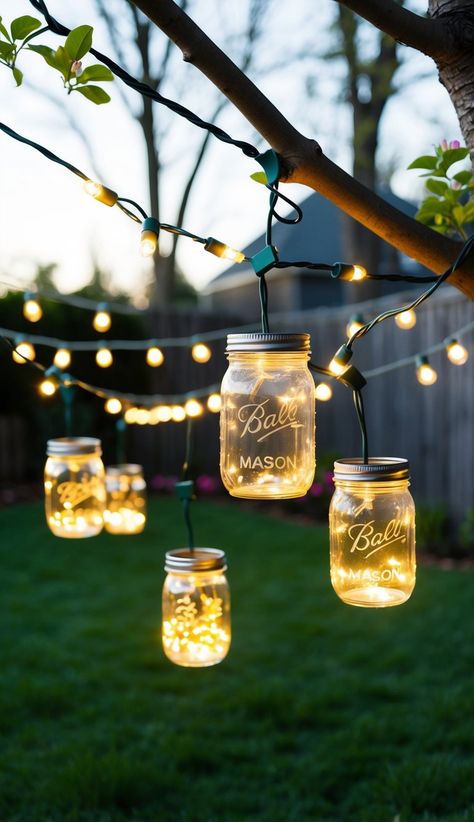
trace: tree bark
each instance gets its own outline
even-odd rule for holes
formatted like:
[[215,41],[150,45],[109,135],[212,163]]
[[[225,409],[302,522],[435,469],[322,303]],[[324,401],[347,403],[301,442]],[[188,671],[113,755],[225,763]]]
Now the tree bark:
[[[454,260],[460,249],[460,244],[441,236],[400,212],[343,171],[323,155],[319,145],[298,132],[263,94],[172,0],[133,0],[134,4],[139,8],[181,49],[184,59],[193,64],[217,86],[280,156],[283,170],[282,180],[300,183],[321,193],[380,237],[437,273],[444,271]],[[451,276],[451,283],[474,300],[474,263],[472,256],[462,268]]]

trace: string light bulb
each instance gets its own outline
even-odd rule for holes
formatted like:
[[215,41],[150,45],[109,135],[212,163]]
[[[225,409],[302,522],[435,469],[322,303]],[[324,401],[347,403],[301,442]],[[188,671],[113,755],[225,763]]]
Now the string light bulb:
[[112,322],[110,314],[105,303],[100,303],[97,308],[96,312],[93,319],[93,326],[96,331],[100,333],[104,333],[108,331],[111,327]]
[[204,245],[204,249],[218,257],[226,259],[236,263],[242,263],[245,259],[245,254],[242,252],[234,249],[212,237],[208,237]]
[[187,416],[192,418],[200,416],[203,412],[203,408],[202,404],[195,399],[189,399],[185,404],[184,409]]
[[353,268],[352,281],[358,281],[362,280],[367,277],[367,273],[366,269],[362,266],[358,265],[354,265]]
[[140,246],[141,254],[146,257],[153,256],[158,246],[158,242],[160,227],[159,221],[152,217],[148,217],[143,221],[140,242]]
[[409,309],[400,313],[395,316],[395,322],[400,329],[408,330],[412,328],[416,325],[417,320],[415,312],[413,309]]
[[447,354],[448,358],[452,364],[457,365],[462,365],[466,363],[468,359],[469,355],[467,349],[463,345],[459,343],[457,339],[453,338],[448,343],[446,347]]
[[24,364],[29,361],[34,361],[36,356],[35,348],[34,348],[33,344],[27,341],[20,341],[16,346],[14,351],[12,351],[12,357],[15,362],[19,364]]
[[46,378],[40,383],[39,388],[40,393],[44,396],[47,397],[53,396],[56,392],[59,385],[58,380],[50,376]]
[[423,355],[417,359],[417,368],[416,372],[419,383],[425,386],[429,386],[435,383],[438,377],[437,373],[430,364],[427,356]]
[[171,411],[171,419],[175,422],[183,422],[186,417],[186,412],[184,408],[179,405],[175,405],[177,406],[172,406]]
[[96,354],[96,363],[99,367],[104,368],[110,367],[113,362],[113,356],[111,351],[107,348],[99,348]]
[[109,206],[114,206],[118,199],[117,193],[110,189],[95,181],[89,179],[84,182],[84,191],[92,197],[102,203]]
[[205,363],[209,361],[212,355],[211,349],[203,343],[195,343],[192,348],[192,357],[194,361],[201,364]]
[[315,389],[315,398],[317,401],[321,401],[325,402],[331,400],[333,393],[332,389],[330,385],[324,382],[320,382]]
[[122,405],[121,401],[117,398],[109,398],[105,403],[104,407],[106,412],[113,415],[119,414],[122,410]]
[[164,356],[160,348],[153,346],[147,350],[146,357],[146,361],[149,366],[153,367],[157,367],[161,365],[164,361]]
[[41,306],[36,298],[30,293],[26,293],[24,297],[23,314],[24,318],[31,322],[35,323],[42,319],[43,313]]
[[364,266],[337,262],[332,268],[331,276],[334,278],[352,282],[357,281],[361,281],[367,277],[367,271]]
[[349,361],[353,354],[352,350],[344,344],[337,351],[329,364],[328,369],[336,376],[340,376],[347,370]]
[[220,394],[214,393],[208,397],[207,406],[208,410],[214,413],[220,413],[222,403]]
[[170,407],[165,405],[157,406],[156,412],[157,422],[167,422],[171,420],[172,416],[172,412]]
[[352,315],[346,327],[346,333],[349,339],[361,328],[365,325],[365,321],[363,315],[359,313]]
[[57,368],[64,369],[69,367],[71,363],[71,355],[70,351],[64,348],[61,348],[57,350],[53,360],[54,364]]

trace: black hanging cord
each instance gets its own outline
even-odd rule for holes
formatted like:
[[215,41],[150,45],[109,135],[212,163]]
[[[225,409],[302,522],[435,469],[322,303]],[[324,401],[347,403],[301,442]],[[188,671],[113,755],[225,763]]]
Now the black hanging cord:
[[[233,145],[241,149],[244,154],[250,157],[256,157],[259,153],[258,149],[247,142],[234,139],[222,129],[215,125],[203,120],[188,109],[180,104],[163,96],[146,83],[139,81],[106,55],[91,47],[90,53],[106,66],[128,86],[141,94],[163,105],[189,122],[198,127],[206,130],[223,142]],[[70,29],[59,22],[51,15],[44,0],[30,0],[31,5],[44,16],[50,30],[55,34],[62,36],[66,36],[70,33]]]
[[176,485],[177,492],[182,504],[183,513],[187,535],[188,546],[190,551],[194,552],[194,535],[191,517],[191,503],[194,497],[194,485],[193,481],[189,479],[189,473],[192,460],[193,450],[193,419],[189,417],[187,421],[185,459],[183,465],[181,479]]
[[353,398],[359,424],[361,434],[362,446],[362,464],[367,465],[369,461],[368,450],[368,441],[364,406],[362,394],[360,390],[354,388],[353,393]]
[[19,134],[5,124],[0,122],[0,130],[9,136],[20,142],[30,146],[35,149],[48,159],[66,168],[84,181],[88,181],[89,179],[86,175],[75,166],[59,157],[51,151],[43,146]]
[[259,275],[259,293],[261,313],[261,323],[262,333],[269,333],[268,306],[268,289],[264,273]]

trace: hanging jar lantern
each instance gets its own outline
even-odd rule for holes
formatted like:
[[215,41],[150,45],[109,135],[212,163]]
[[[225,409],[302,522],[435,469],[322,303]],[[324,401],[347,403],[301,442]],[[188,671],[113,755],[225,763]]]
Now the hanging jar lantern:
[[315,393],[314,382],[308,367],[310,352],[310,336],[305,333],[282,334],[249,333],[228,335],[227,352],[229,367],[222,382],[221,435],[220,470],[224,485],[232,496],[244,498],[274,499],[301,497],[307,492],[313,481],[315,468]]
[[230,619],[230,594],[225,574],[226,568],[226,559],[224,551],[210,548],[172,550],[166,553],[165,569],[167,573],[163,589],[162,610],[162,640],[165,654],[175,664],[186,667],[203,667],[215,665],[223,660],[229,650],[231,638]]
[[102,530],[105,501],[104,467],[101,458],[101,443],[99,439],[80,437],[70,437],[49,440],[47,444],[47,459],[45,467],[45,506],[47,523],[52,533],[59,537],[78,538],[95,536]]
[[334,476],[335,492],[330,505],[330,536],[331,582],[338,596],[347,604],[365,607],[384,607],[402,604],[410,597],[415,585],[416,568],[415,553],[415,512],[414,503],[409,490],[409,465],[407,460],[398,458],[374,458],[369,458],[369,465],[356,458],[342,459],[334,463]]
[[106,508],[104,514],[104,527],[110,534],[137,534],[142,532],[145,526],[146,518],[146,484],[144,479],[142,466],[135,464],[123,464],[107,467],[105,475],[106,495]]

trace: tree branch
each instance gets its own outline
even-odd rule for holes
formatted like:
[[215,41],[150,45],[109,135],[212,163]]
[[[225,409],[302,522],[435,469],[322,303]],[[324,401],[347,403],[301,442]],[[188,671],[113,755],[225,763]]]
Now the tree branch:
[[337,0],[342,4],[396,40],[403,44],[414,48],[435,59],[441,59],[449,54],[450,48],[450,39],[448,29],[441,20],[437,19],[424,18],[406,9],[394,0]]
[[[185,59],[197,67],[228,98],[280,156],[284,170],[284,181],[301,183],[322,194],[355,219],[392,245],[437,273],[444,271],[454,261],[461,244],[447,239],[402,213],[347,174],[323,155],[320,147],[316,142],[301,135],[263,94],[172,0],[132,0],[181,50]],[[474,300],[474,262],[470,262],[452,276],[451,282]]]

